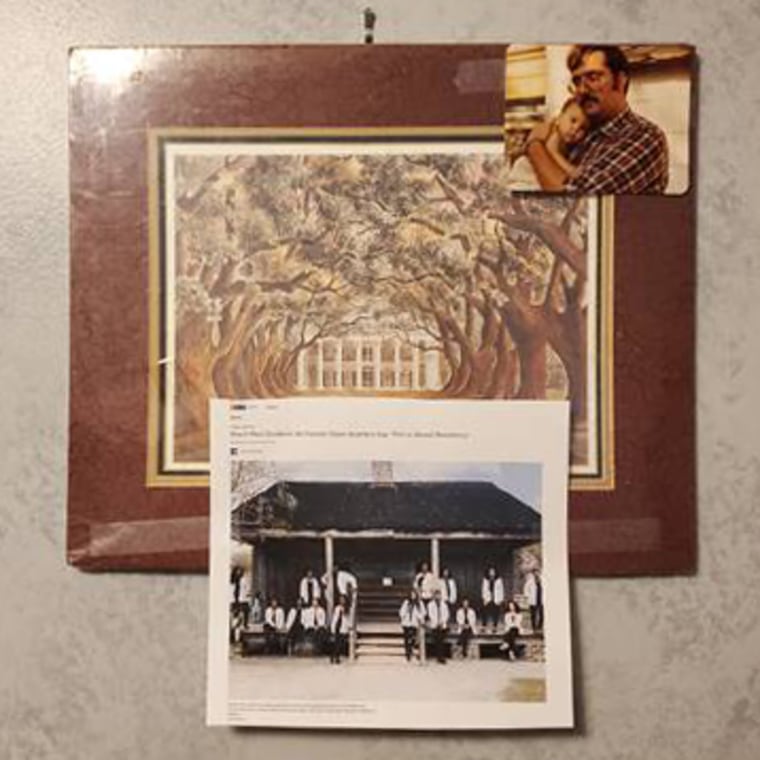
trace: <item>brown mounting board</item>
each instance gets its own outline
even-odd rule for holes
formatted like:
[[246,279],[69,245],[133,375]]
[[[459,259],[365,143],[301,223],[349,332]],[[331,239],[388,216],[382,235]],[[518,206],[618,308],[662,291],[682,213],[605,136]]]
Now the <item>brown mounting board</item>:
[[[87,570],[125,569],[205,571],[207,560],[208,494],[205,488],[146,488],[149,282],[148,130],[170,127],[362,128],[367,127],[495,127],[502,124],[504,45],[350,46],[192,47],[72,51],[70,90],[71,226],[71,377],[68,521],[68,560]],[[577,575],[694,573],[696,562],[694,393],[694,189],[683,197],[620,197],[615,201],[614,366],[615,489],[572,492],[570,510],[571,571]]]

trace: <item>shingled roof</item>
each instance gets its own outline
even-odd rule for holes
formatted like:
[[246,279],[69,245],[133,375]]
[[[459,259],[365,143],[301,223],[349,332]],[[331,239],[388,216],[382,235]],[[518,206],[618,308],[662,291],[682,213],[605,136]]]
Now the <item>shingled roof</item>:
[[[490,482],[472,481],[446,482],[398,482],[388,485],[365,482],[281,482],[240,505],[234,513],[237,524],[253,527],[263,499],[275,507],[280,516],[271,527],[285,527],[291,530],[316,531],[333,530],[351,532],[374,530],[421,533],[453,533],[462,532],[517,535],[529,537],[540,535],[541,514],[520,500]],[[283,503],[287,502],[287,517],[283,520]]]

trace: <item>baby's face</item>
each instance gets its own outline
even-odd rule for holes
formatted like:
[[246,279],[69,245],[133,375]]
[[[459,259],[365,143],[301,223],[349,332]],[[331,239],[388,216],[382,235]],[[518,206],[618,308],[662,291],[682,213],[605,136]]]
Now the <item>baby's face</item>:
[[557,129],[562,140],[567,145],[574,145],[580,142],[585,136],[588,130],[589,123],[586,115],[582,108],[579,104],[573,103],[565,108],[557,118],[556,123]]

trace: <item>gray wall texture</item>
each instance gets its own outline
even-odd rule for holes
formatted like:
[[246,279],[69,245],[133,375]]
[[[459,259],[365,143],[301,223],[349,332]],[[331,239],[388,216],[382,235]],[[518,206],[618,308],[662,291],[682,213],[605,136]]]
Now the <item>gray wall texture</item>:
[[576,581],[573,590],[579,728],[572,732],[456,737],[260,732],[204,728],[206,578],[165,575],[83,574],[64,565],[68,357],[67,47],[85,44],[360,42],[362,0],[161,0],[149,4],[126,0],[4,0],[0,5],[0,321],[0,759],[97,758],[164,760],[214,757],[507,758],[754,760],[760,750],[760,430],[755,394],[760,367],[760,157],[755,129],[760,128],[760,6],[750,0],[595,0],[438,1],[375,0],[378,42],[620,40],[693,42],[702,60],[699,135],[698,386],[700,562],[698,576],[685,578]]

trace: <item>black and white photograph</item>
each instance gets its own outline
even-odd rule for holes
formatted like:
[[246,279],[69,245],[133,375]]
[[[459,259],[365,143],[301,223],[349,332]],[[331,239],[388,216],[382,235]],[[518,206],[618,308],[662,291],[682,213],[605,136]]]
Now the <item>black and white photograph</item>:
[[[233,499],[238,505],[232,512],[233,557],[230,572],[230,647],[233,698],[246,695],[248,684],[260,688],[263,669],[242,663],[252,657],[284,657],[298,663],[303,679],[315,678],[314,689],[323,682],[322,671],[301,663],[302,658],[324,662],[399,665],[499,659],[525,662],[502,697],[507,701],[542,701],[544,692],[542,620],[540,466],[534,465],[371,462],[271,464],[272,479],[260,478],[261,462],[242,462],[233,467]],[[503,672],[490,664],[470,669],[473,685],[459,684],[463,695],[483,693],[483,678],[495,677],[494,693],[503,691]],[[420,687],[405,696],[435,697],[436,682],[415,681]],[[281,685],[291,691],[303,685],[287,682]],[[528,495],[521,499],[513,494],[520,486]],[[269,667],[268,672],[277,679],[277,667]]]
[[[430,404],[408,402],[406,426],[361,401],[347,427],[321,428],[312,410],[334,408],[335,402],[310,400],[307,429],[297,406],[280,401],[284,419],[271,420],[262,401],[230,405],[230,427],[240,433],[230,438],[224,511],[213,512],[214,523],[226,517],[225,564],[212,579],[213,636],[219,644],[212,657],[223,667],[229,721],[257,724],[276,713],[280,720],[308,701],[310,717],[326,718],[320,711],[347,701],[358,707],[336,713],[356,726],[368,715],[390,728],[404,715],[405,705],[466,727],[476,727],[494,711],[505,724],[523,719],[521,711],[547,707],[548,658],[545,632],[555,615],[566,615],[566,587],[561,558],[548,556],[544,538],[544,513],[559,508],[545,493],[545,461],[475,459],[484,403],[460,420],[462,408],[452,404],[454,431],[442,418],[430,429]],[[328,440],[346,443],[353,433],[355,454],[385,449],[384,458],[323,459]],[[294,442],[302,447],[311,437],[312,460],[278,459]],[[441,440],[451,456],[460,450],[463,459],[418,459],[426,453],[441,455]],[[263,449],[275,454],[266,460],[250,456]],[[415,457],[407,458],[409,441],[415,441]],[[415,412],[424,412],[419,429],[415,427]],[[455,704],[458,716],[443,718]],[[563,627],[560,619],[554,619],[555,632]]]

